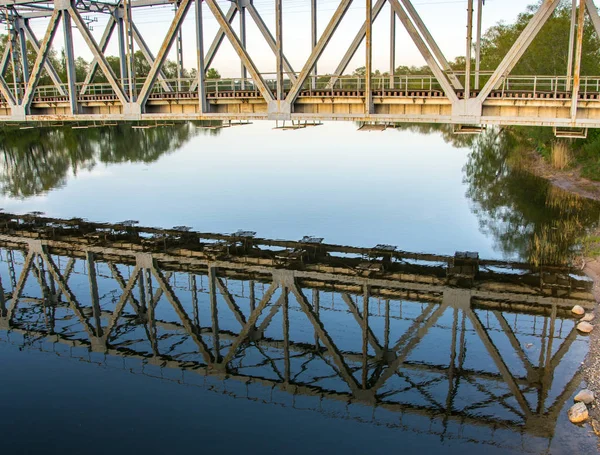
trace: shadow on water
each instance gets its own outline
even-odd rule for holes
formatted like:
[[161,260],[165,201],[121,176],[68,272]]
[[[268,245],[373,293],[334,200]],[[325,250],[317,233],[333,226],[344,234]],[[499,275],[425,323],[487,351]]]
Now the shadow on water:
[[503,131],[491,128],[478,135],[457,135],[453,133],[453,127],[448,125],[411,125],[399,128],[427,134],[441,134],[444,141],[456,147],[467,147],[470,151],[464,170],[464,182],[467,186],[467,196],[472,202],[474,212],[479,220],[481,231],[495,239],[497,249],[510,257],[520,257],[536,264],[559,264],[568,262],[579,247],[581,239],[591,230],[597,227],[600,219],[600,203],[568,192],[554,186],[547,181],[526,171],[523,158],[524,146],[509,130]]
[[107,126],[79,128],[63,127],[46,127],[21,130],[13,127],[0,127],[0,153],[2,153],[2,165],[0,171],[0,188],[4,195],[17,198],[26,198],[42,194],[65,185],[70,174],[76,175],[80,169],[90,170],[100,163],[106,164],[132,162],[152,163],[163,155],[175,151],[198,134],[218,135],[221,129],[202,129],[203,122],[181,122],[165,126],[122,124]]
[[[371,249],[325,245],[318,238],[292,242],[256,238],[248,232],[225,235],[137,227],[131,223],[113,225],[5,214],[1,216],[0,275],[5,291],[2,297],[0,343],[49,353],[159,379],[195,386],[235,398],[319,413],[329,416],[439,438],[440,443],[461,441],[523,452],[544,453],[552,449],[559,419],[582,379],[578,368],[587,351],[586,338],[578,333],[569,308],[575,303],[591,306],[590,284],[570,269],[543,270],[523,264],[510,267],[495,261],[480,261],[474,269],[456,263],[456,258],[398,252],[382,246]],[[560,449],[577,454],[562,441]]]

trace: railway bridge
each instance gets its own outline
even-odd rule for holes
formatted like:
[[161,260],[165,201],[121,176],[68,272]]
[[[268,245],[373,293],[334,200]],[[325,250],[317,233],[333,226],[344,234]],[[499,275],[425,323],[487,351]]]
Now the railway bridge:
[[534,440],[532,452],[539,453],[539,440],[551,442],[558,416],[582,380],[581,374],[572,370],[585,357],[584,336],[578,333],[569,307],[575,303],[592,308],[591,284],[577,270],[558,266],[535,267],[528,264],[486,260],[465,252],[452,256],[403,252],[387,244],[366,248],[330,245],[319,238],[306,237],[298,241],[260,239],[253,232],[241,231],[229,235],[197,233],[182,226],[167,230],[141,227],[130,221],[116,224],[46,218],[38,214],[19,216],[0,213],[0,342],[43,351],[169,380],[213,388],[239,398],[266,401],[337,415],[340,407],[363,409],[362,418],[344,410],[340,416],[453,438],[465,438],[505,448],[511,444],[523,451]]
[[[557,134],[582,134],[588,128],[600,127],[600,76],[582,76],[581,67],[584,25],[590,24],[600,33],[600,17],[593,0],[573,0],[568,72],[560,76],[513,76],[511,71],[559,5],[560,0],[544,0],[510,50],[494,71],[484,72],[480,70],[482,0],[468,0],[465,57],[469,64],[461,71],[453,69],[411,0],[340,0],[322,33],[318,34],[319,0],[310,0],[311,13],[306,35],[313,49],[300,68],[294,68],[285,54],[283,39],[285,6],[282,0],[273,0],[276,30],[269,29],[252,0],[106,0],[0,0],[0,21],[7,25],[9,36],[0,63],[0,122],[95,122],[133,121],[262,119],[302,121],[345,120],[368,122],[410,122],[449,123],[464,131],[487,125],[539,125],[556,127]],[[319,75],[317,64],[346,14],[352,7],[366,5],[365,18],[333,74]],[[396,26],[404,28],[428,65],[431,76],[396,76]],[[134,20],[142,10],[172,4],[171,23],[157,52],[153,52]],[[373,30],[382,11],[390,11],[390,77],[373,77],[373,47],[381,44],[373,41]],[[276,70],[275,75],[263,73],[250,56],[246,38],[247,15],[254,22],[266,44],[274,53]],[[231,43],[241,65],[240,77],[214,80],[205,77],[224,39]],[[193,8],[197,64],[194,78],[185,78],[183,54],[183,22]],[[73,33],[78,33],[94,58],[83,81],[75,73],[76,50],[73,44]],[[67,79],[62,81],[49,56],[57,31],[62,28]],[[344,76],[346,68],[365,42],[365,75],[361,78]],[[204,17],[211,14],[221,27],[209,46],[205,46]],[[117,35],[119,70],[116,74],[108,63],[106,52],[113,34]],[[138,78],[133,55],[139,49],[150,67],[147,75]],[[176,56],[177,78],[167,79],[163,66],[171,52]],[[96,17],[103,17],[108,22],[101,36],[93,36],[92,26]],[[45,36],[36,38],[32,26],[33,21],[46,27]],[[40,85],[41,75],[48,75],[52,85]],[[28,58],[28,48],[34,50],[35,59]],[[97,83],[97,74],[102,74],[105,82]],[[239,16],[239,27],[234,27],[235,18]]]

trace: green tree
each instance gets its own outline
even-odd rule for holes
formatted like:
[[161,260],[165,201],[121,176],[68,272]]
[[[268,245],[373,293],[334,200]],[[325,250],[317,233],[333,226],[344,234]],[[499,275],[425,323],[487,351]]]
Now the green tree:
[[[567,68],[571,14],[571,2],[562,2],[550,19],[546,23],[513,70],[511,74],[534,75],[566,75]],[[496,69],[516,40],[528,24],[541,2],[537,4],[528,6],[525,12],[519,14],[516,21],[511,24],[498,23],[486,31],[482,39],[481,52],[481,67],[485,70],[492,70]],[[600,41],[587,15],[583,38],[582,74],[600,74]]]
[[209,79],[221,79],[221,75],[220,75],[219,71],[214,68],[209,68],[206,74],[206,78]]

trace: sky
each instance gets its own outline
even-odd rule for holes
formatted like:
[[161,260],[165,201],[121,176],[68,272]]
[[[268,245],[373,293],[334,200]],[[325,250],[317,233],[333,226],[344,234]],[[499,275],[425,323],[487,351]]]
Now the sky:
[[[458,56],[464,56],[466,47],[467,0],[413,0],[413,4],[447,58],[451,61]],[[300,71],[311,50],[310,35],[310,0],[283,0],[284,52],[296,72]],[[365,0],[354,1],[317,65],[319,74],[326,74],[333,71],[364,21],[366,6]],[[169,6],[134,9],[133,19],[152,51],[156,54],[161,45],[174,14],[173,7]],[[247,18],[247,47],[250,55],[265,78],[275,71],[275,57],[248,13]],[[483,30],[501,21],[511,23],[533,0],[486,0],[483,10]],[[386,5],[374,24],[373,68],[383,71],[389,70],[389,54],[390,6]],[[397,21],[396,56],[396,65],[424,65],[424,60],[399,21]],[[229,42],[225,40],[212,66],[220,71],[223,77],[240,77],[240,61]],[[184,63],[187,68],[196,67],[195,13],[192,7],[183,25]],[[318,22],[319,37],[339,4],[339,0],[318,0],[319,9]],[[275,30],[274,0],[254,0],[254,4],[273,34]],[[218,30],[218,23],[205,4],[203,8],[205,47],[206,51]],[[91,61],[92,55],[76,29],[74,35],[75,55]],[[94,37],[99,41],[107,21],[106,15],[84,15],[97,21],[92,23]],[[43,38],[47,24],[47,19],[36,19],[30,21],[39,41]],[[348,67],[347,73],[365,64],[365,51],[362,46]],[[117,55],[117,37],[115,32],[107,50],[107,55]],[[55,39],[54,47],[58,52],[63,46],[63,31],[59,29]],[[226,0],[219,0],[218,4],[225,13],[231,3]],[[174,59],[174,45],[169,57]],[[238,20],[234,24],[234,29],[238,32]]]

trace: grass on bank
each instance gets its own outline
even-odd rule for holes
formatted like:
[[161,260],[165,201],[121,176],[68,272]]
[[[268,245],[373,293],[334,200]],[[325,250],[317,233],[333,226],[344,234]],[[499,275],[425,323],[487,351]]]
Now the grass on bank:
[[521,138],[527,142],[555,168],[560,170],[569,169],[579,169],[581,176],[596,181],[600,181],[600,130],[594,129],[589,129],[587,139],[556,139],[552,128],[542,127],[515,127],[510,129]]

